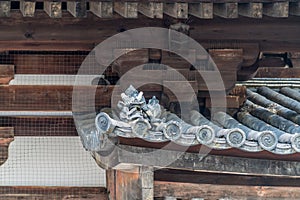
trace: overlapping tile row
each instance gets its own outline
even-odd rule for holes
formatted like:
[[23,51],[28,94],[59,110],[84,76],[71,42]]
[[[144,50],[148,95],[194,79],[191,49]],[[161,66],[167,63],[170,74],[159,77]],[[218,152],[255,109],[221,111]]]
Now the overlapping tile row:
[[[288,1],[264,1],[266,0],[256,1],[251,0],[239,1],[235,0],[231,1],[210,1],[196,2],[187,0],[183,1],[150,1],[138,1],[134,0],[130,1],[98,1],[94,0],[90,1],[81,0],[79,1],[74,0],[72,1],[39,1],[39,2],[28,0],[19,0],[19,9],[24,17],[34,17],[36,9],[42,9],[52,18],[62,18],[62,10],[66,7],[67,11],[75,17],[81,18],[87,16],[88,11],[101,18],[107,18],[112,17],[115,12],[125,18],[138,18],[138,13],[151,18],[163,18],[163,14],[180,19],[186,19],[191,15],[199,18],[208,19],[212,19],[214,15],[225,18],[237,18],[240,16],[244,16],[252,18],[262,18],[263,15],[273,17],[287,17],[290,15],[300,15],[300,6],[299,2],[292,0]],[[10,1],[0,1],[0,17],[9,17],[10,15],[11,9],[14,9]]]
[[85,148],[91,151],[101,151],[105,146],[108,138],[124,137],[127,138],[139,138],[151,142],[157,143],[170,141],[183,146],[205,145],[211,148],[220,150],[224,149],[235,148],[251,152],[259,152],[265,150],[277,154],[289,154],[300,152],[300,113],[300,103],[296,99],[300,99],[300,93],[296,90],[289,88],[281,88],[279,93],[267,87],[259,87],[256,92],[247,90],[248,99],[240,110],[235,118],[223,112],[218,112],[214,114],[212,119],[208,120],[199,112],[194,110],[189,113],[190,119],[186,122],[173,113],[168,112],[160,106],[158,100],[154,97],[147,102],[142,93],[130,86],[121,96],[122,100],[119,101],[118,108],[114,110],[110,109],[104,110],[97,115],[74,115],[79,134],[81,137]]

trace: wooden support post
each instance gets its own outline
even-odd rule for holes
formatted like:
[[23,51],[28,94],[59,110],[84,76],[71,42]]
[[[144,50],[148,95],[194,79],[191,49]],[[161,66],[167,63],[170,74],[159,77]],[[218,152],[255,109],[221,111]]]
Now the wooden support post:
[[280,17],[278,18],[288,17],[289,13],[289,2],[275,2],[273,3],[268,3],[264,4],[263,10],[263,14],[272,17]]
[[0,1],[0,17],[9,17],[10,15],[10,10],[11,8],[10,3],[11,5],[10,1]]
[[122,16],[126,18],[137,18],[138,16],[138,3],[136,2],[115,2],[114,4],[114,8],[115,12],[116,12]]
[[163,3],[153,2],[140,2],[138,6],[138,11],[144,15],[151,18],[163,18]]
[[61,18],[62,14],[61,4],[62,4],[61,2],[51,1],[44,1],[44,11],[52,18]]
[[166,3],[164,6],[164,13],[172,17],[180,19],[187,19],[188,17],[188,3]]
[[21,0],[20,3],[20,8],[21,12],[24,17],[34,17],[35,11],[35,6],[36,2],[31,1]]
[[14,65],[0,65],[0,85],[3,84],[7,85],[14,77]]
[[243,3],[238,5],[238,11],[240,15],[252,18],[262,18],[263,8],[263,4],[261,3]]
[[79,18],[83,18],[87,17],[87,8],[86,1],[84,0],[80,0],[82,1],[68,1],[67,4],[67,10],[75,17]]
[[120,200],[130,200],[135,199],[152,200],[154,197],[153,191],[154,187],[153,182],[154,184],[154,175],[152,167],[141,166],[139,167],[134,167],[133,169],[124,171],[118,170],[107,170],[107,188],[109,196],[109,199]]
[[289,8],[289,12],[291,15],[295,15],[299,16],[300,14],[300,2],[291,2]]
[[234,2],[236,3],[218,3],[214,4],[214,8],[213,8],[215,16],[216,15],[225,18],[238,18],[238,3]]
[[189,5],[189,14],[190,14],[197,17],[205,19],[212,19],[213,17],[213,3],[192,3],[190,4]]
[[96,2],[91,1],[90,4],[90,11],[96,15],[97,16],[101,18],[109,18],[113,16],[113,2],[110,1]]

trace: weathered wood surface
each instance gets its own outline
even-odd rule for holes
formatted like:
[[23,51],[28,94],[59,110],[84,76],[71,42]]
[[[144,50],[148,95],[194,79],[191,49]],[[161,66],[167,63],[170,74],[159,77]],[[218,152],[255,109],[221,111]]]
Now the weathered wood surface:
[[168,182],[160,181],[156,181],[154,188],[155,197],[173,196],[173,197],[186,199],[185,198],[191,199],[192,198],[215,199],[233,199],[246,200],[251,198],[260,200],[267,199],[300,199],[300,193],[298,187],[286,187],[254,186],[227,185],[203,184],[181,183]]
[[0,1],[0,17],[9,17],[10,15],[10,10],[11,8],[10,1]]
[[[141,147],[122,145],[117,145],[121,148],[115,148],[108,156],[102,156],[98,153],[94,153],[94,157],[98,163],[104,163],[109,166],[119,169],[127,169],[136,165],[148,165],[156,167],[166,167],[166,162],[168,167],[169,168],[174,169],[191,170],[203,172],[219,172],[231,174],[257,175],[270,176],[277,176],[300,177],[299,162],[293,161],[259,159],[255,159],[240,157],[224,156],[224,150],[221,151],[222,156],[212,155],[213,152],[207,155],[203,155],[199,154],[199,150],[195,153],[184,152],[180,151],[186,147],[177,146],[177,150],[168,150],[164,149],[159,152],[160,159],[155,158],[153,154],[144,154],[154,150],[146,147]],[[133,154],[128,152],[135,152],[133,157]],[[257,152],[256,156],[260,154]],[[291,159],[291,155],[288,159]],[[279,166],[281,167],[274,167]]]
[[119,200],[130,200],[135,199],[152,200],[154,195],[153,194],[153,187],[154,183],[153,168],[144,166],[136,167],[132,169],[126,170],[113,170],[111,169],[107,170],[108,174],[107,175],[107,183],[108,195],[110,199]]
[[87,4],[86,0],[81,0],[79,1],[67,1],[67,9],[74,17],[79,18],[83,18],[87,17]]
[[144,15],[151,18],[163,18],[163,3],[157,2],[140,2],[138,5],[138,11]]
[[50,17],[55,18],[61,18],[62,16],[62,4],[61,2],[51,1],[45,1],[44,4],[44,9],[45,11]]
[[113,2],[107,1],[104,1],[100,2],[90,2],[90,11],[96,15],[97,16],[101,18],[108,18],[113,16]]
[[78,136],[73,119],[74,118],[68,117],[51,117],[25,116],[23,117],[0,117],[0,127],[8,126],[10,127],[14,127],[14,135],[17,136]]
[[285,18],[289,16],[289,2],[285,1],[286,2],[280,2],[268,3],[264,4],[263,9],[263,14],[272,17],[276,17]]
[[14,77],[14,65],[0,65],[0,85],[3,84],[9,84],[9,83]]
[[137,18],[138,16],[138,3],[136,2],[115,2],[114,5],[114,11],[120,15],[125,18]]
[[215,15],[225,18],[238,18],[238,4],[236,3],[217,3],[219,4],[215,4],[213,10]]
[[213,18],[213,3],[208,3],[203,2],[199,3],[189,4],[189,14],[197,17],[205,19],[209,19]]
[[279,78],[277,77],[286,78],[299,78],[300,76],[300,68],[283,68],[271,67],[267,67],[265,68],[259,68],[255,76],[255,77],[260,78]]
[[238,11],[240,15],[253,18],[262,18],[263,12],[263,3],[246,3],[244,4],[239,4],[238,7]]
[[188,18],[188,4],[186,3],[165,3],[164,6],[164,13],[172,17],[180,19],[184,19]]
[[34,199],[45,200],[50,200],[48,199],[57,200],[68,199],[72,200],[79,199],[93,200],[97,199],[104,200],[109,200],[105,188],[97,187],[37,187],[15,186],[2,186],[0,189],[0,200],[12,200],[19,199],[30,200]]
[[[12,110],[17,111],[27,110],[54,111],[72,111],[72,104],[73,86],[13,86],[0,86],[0,111],[8,111]],[[84,106],[84,102],[88,100],[87,96],[96,89],[95,97],[95,106],[100,107],[109,107],[111,103],[111,96],[114,86],[93,86],[87,87],[83,86],[78,88],[82,95],[82,102],[79,104],[82,105],[87,109],[93,109],[87,105]]]
[[10,144],[14,139],[14,128],[12,127],[0,127],[0,166],[7,160],[8,156],[8,149]]
[[32,1],[25,0],[21,0],[20,3],[20,9],[23,16],[24,17],[34,17],[35,15],[35,8],[36,2]]

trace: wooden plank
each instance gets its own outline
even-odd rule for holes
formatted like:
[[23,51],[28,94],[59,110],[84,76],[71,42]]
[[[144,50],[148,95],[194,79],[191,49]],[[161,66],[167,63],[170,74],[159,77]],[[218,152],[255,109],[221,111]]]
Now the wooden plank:
[[144,15],[151,18],[157,18],[162,19],[163,17],[163,3],[153,2],[140,2],[138,6],[138,11]]
[[14,65],[0,65],[0,85],[5,84],[3,85],[8,84],[9,84],[9,83],[14,77],[15,70],[14,69]]
[[218,3],[214,4],[213,11],[214,9],[214,14],[221,17],[226,18],[238,18],[238,3],[234,2],[236,3]]
[[259,199],[265,199],[269,198],[278,199],[296,199],[300,198],[300,193],[298,187],[286,187],[254,186],[225,185],[205,184],[178,183],[171,182],[155,181],[154,191],[155,197],[174,196],[178,198],[192,198],[215,199],[238,199],[245,200],[250,198]]
[[160,170],[155,170],[154,175],[154,180],[157,181],[180,182],[202,184],[228,185],[252,186],[280,186],[295,187],[299,187],[299,178],[279,177],[255,176],[247,175],[231,174],[215,173],[199,172],[183,170],[169,169],[158,169]]
[[136,2],[115,2],[114,4],[114,8],[115,12],[116,12],[123,17],[128,18],[137,18],[138,16],[138,3]]
[[96,15],[97,16],[101,18],[111,18],[113,15],[113,2],[109,1],[93,2],[92,0],[90,3],[90,11]]
[[8,149],[10,144],[14,139],[14,128],[12,127],[0,127],[0,166],[7,160],[8,156]]
[[32,1],[22,0],[20,2],[20,9],[23,16],[24,17],[34,17],[35,15],[35,6],[36,2]]
[[105,188],[97,187],[40,187],[36,186],[32,187],[24,186],[2,186],[0,189],[0,199],[10,200],[19,199],[30,200],[32,199],[47,200],[51,199],[55,200],[64,199],[70,199],[74,200],[77,199],[96,200],[94,199],[108,200]]
[[0,17],[10,17],[11,3],[10,1],[0,1]]
[[255,76],[255,77],[260,78],[299,78],[300,74],[300,68],[287,68],[269,67],[261,67],[263,68],[259,68]]
[[199,3],[189,4],[189,14],[195,16],[199,18],[206,19],[212,19],[213,17],[213,3],[208,3],[203,2]]
[[188,3],[165,3],[164,6],[164,13],[168,15],[177,19],[187,19],[188,17]]
[[[228,96],[224,97],[220,96],[221,97],[214,97],[214,105],[212,105],[216,108],[221,108],[225,106],[223,105],[227,106],[224,108],[239,108],[241,106],[240,102],[240,98],[237,96]],[[212,106],[211,98],[206,98],[205,106],[208,108],[211,108]],[[225,103],[223,102],[226,98],[226,102]]]
[[289,14],[299,16],[300,14],[300,2],[290,2],[289,9]]
[[54,1],[44,1],[44,11],[52,18],[61,18],[62,16],[62,2]]
[[14,127],[14,135],[17,136],[42,136],[40,137],[49,136],[78,136],[73,119],[72,118],[64,117],[46,117],[30,116],[32,117],[26,116],[28,117],[0,117],[0,127],[8,126],[10,127]]
[[264,4],[263,9],[263,14],[271,17],[275,17],[284,18],[289,16],[289,2],[276,2],[272,3],[268,3]]
[[238,6],[238,10],[240,15],[252,18],[262,18],[263,8],[263,4],[261,3],[247,3],[243,4],[239,4]]
[[86,0],[82,0],[78,1],[67,1],[67,9],[71,14],[72,15],[77,18],[83,18],[87,17],[87,5]]
[[[7,111],[12,110],[17,111],[28,110],[34,111],[38,110],[45,111],[72,111],[72,104],[73,86],[16,86],[13,85],[9,86],[0,86],[0,111]],[[93,101],[95,101],[95,106],[104,107],[110,106],[111,102],[111,95],[114,88],[113,86],[92,86],[88,87],[83,86],[77,88],[82,95],[82,101],[77,103],[85,109],[91,109],[90,105],[86,105],[85,102],[92,101],[88,95],[90,96],[91,92],[96,91],[95,97],[93,97]]]

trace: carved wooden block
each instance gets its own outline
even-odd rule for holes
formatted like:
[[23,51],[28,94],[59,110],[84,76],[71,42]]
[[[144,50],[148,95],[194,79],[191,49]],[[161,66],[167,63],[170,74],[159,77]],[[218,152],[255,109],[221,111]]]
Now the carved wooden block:
[[83,18],[87,17],[87,8],[86,1],[84,0],[80,0],[82,1],[68,1],[67,4],[67,10],[75,17],[79,18]]
[[137,18],[138,16],[138,3],[136,2],[115,2],[114,5],[114,10],[123,17],[128,18]]
[[96,15],[97,16],[101,18],[108,18],[113,16],[113,2],[108,1],[106,2],[90,2],[90,11]]
[[187,19],[188,17],[188,3],[166,3],[164,6],[164,13],[172,17],[182,19]]
[[226,18],[238,18],[238,3],[217,3],[215,4],[214,5],[214,14],[221,17]]
[[288,17],[289,13],[289,2],[275,2],[273,3],[268,3],[264,4],[263,9],[263,14],[272,17],[282,17],[280,18]]
[[60,18],[62,15],[61,2],[47,1],[45,1],[44,4],[44,9],[47,14],[52,18]]
[[0,17],[9,17],[10,15],[10,11],[11,7],[10,5],[10,1],[0,1]]
[[138,6],[138,11],[144,15],[151,18],[163,18],[163,3],[153,2],[140,2]]
[[239,4],[238,10],[240,15],[252,18],[262,18],[263,8],[263,4],[261,3],[245,3],[243,4]]
[[34,17],[35,11],[35,6],[36,2],[30,1],[21,0],[20,3],[20,8],[21,12],[24,17]]
[[189,14],[190,14],[197,17],[205,19],[212,19],[213,17],[213,3],[193,3],[189,4]]

